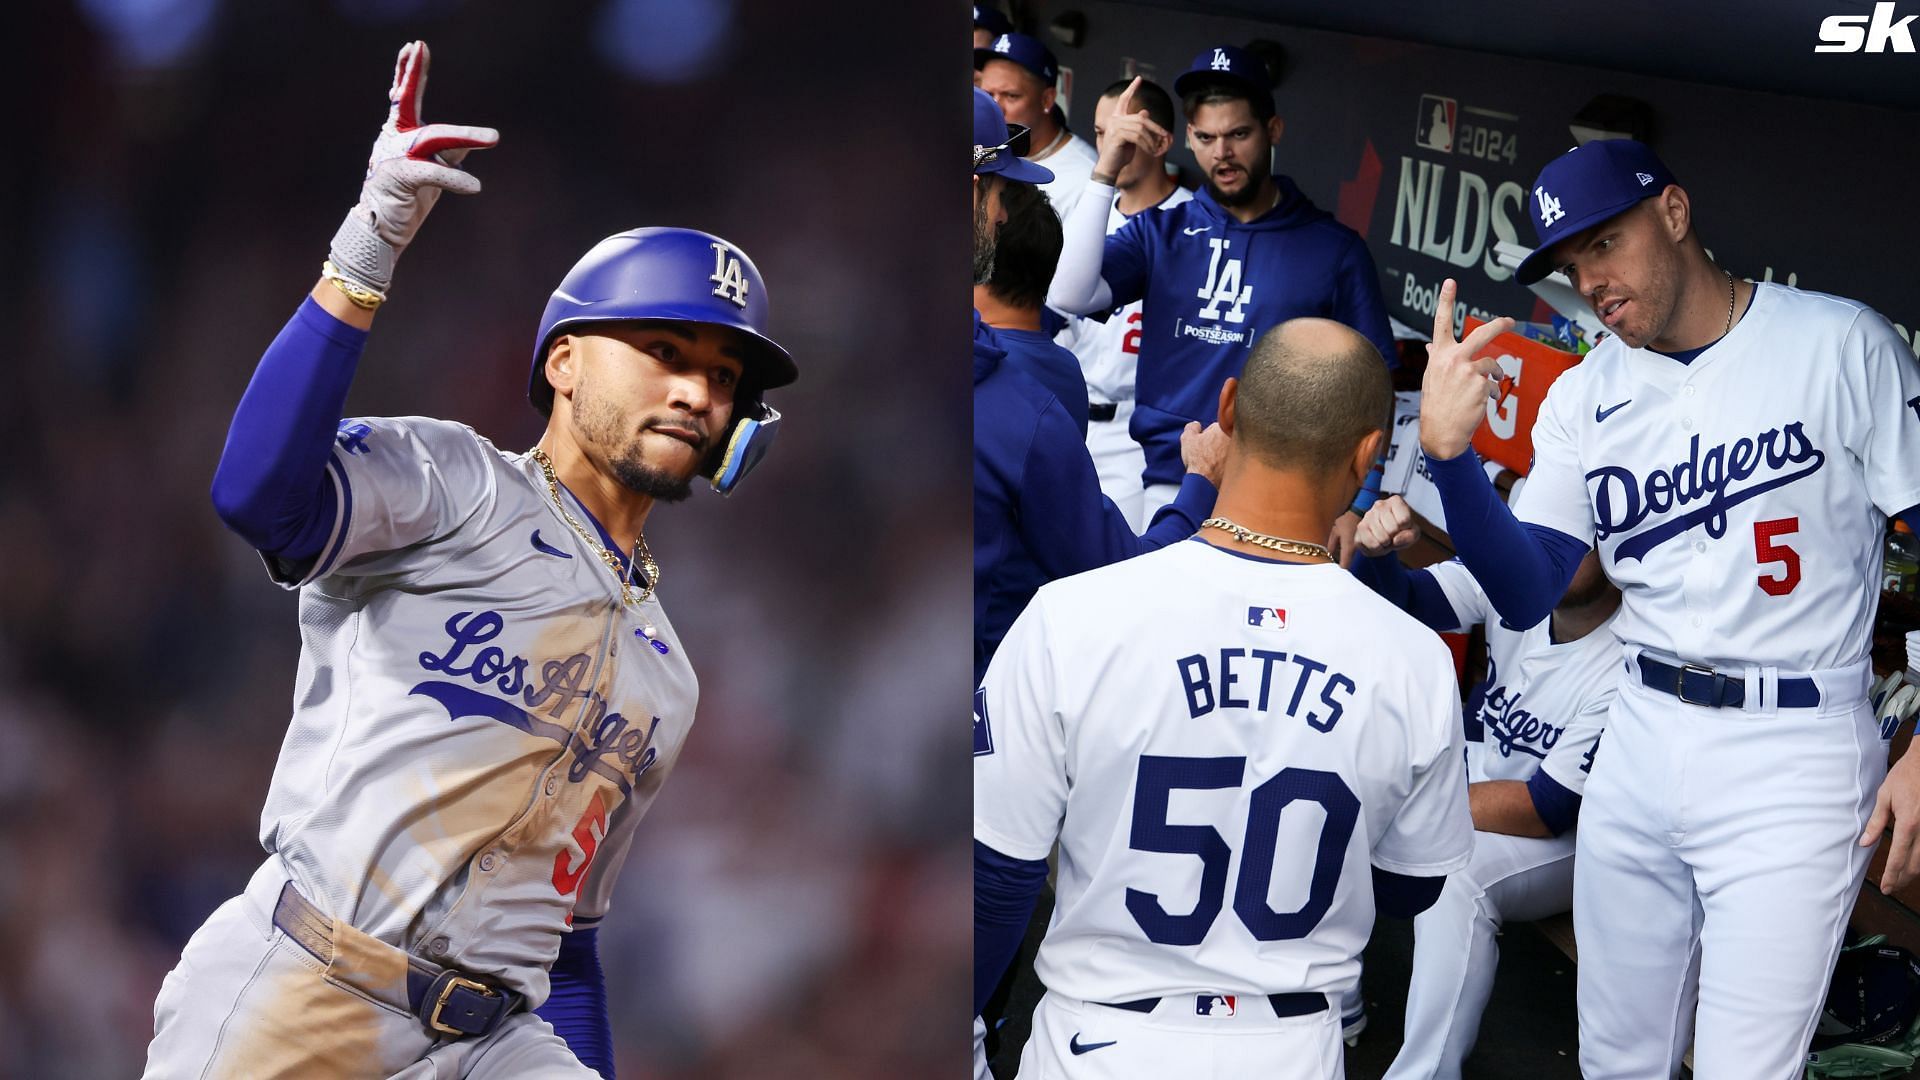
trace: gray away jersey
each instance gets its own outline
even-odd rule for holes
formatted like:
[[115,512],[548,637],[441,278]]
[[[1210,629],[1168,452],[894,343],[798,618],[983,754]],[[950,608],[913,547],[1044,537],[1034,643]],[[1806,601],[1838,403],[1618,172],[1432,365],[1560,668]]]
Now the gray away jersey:
[[[610,570],[561,517],[538,465],[527,455],[503,453],[464,425],[425,418],[343,420],[328,465],[339,499],[336,523],[319,560],[297,580],[270,559],[276,581],[299,589],[302,647],[291,722],[262,815],[262,841],[317,905],[375,937],[499,981],[541,1001],[561,933],[600,919],[637,825],[673,766],[693,719],[698,685],[683,648],[654,597],[640,614],[626,612]],[[576,520],[592,530],[591,518],[561,489]],[[656,626],[656,642],[636,635],[645,621]]]

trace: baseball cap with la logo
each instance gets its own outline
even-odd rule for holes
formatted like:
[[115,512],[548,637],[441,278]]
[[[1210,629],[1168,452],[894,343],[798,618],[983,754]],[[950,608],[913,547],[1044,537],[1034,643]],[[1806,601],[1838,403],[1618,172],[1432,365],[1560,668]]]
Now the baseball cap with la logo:
[[1552,273],[1548,251],[1558,242],[1612,218],[1678,182],[1653,151],[1643,143],[1629,139],[1595,140],[1566,152],[1543,168],[1528,197],[1528,207],[1539,242],[1533,252],[1522,261],[1514,275],[1521,284],[1531,285]]
[[1175,94],[1182,96],[1211,84],[1226,83],[1244,91],[1271,96],[1273,88],[1266,64],[1261,58],[1248,49],[1227,45],[1207,49],[1197,55],[1187,70],[1174,81]]
[[1042,42],[1028,35],[1017,33],[1002,33],[989,47],[974,49],[974,69],[979,70],[993,60],[1003,60],[1015,63],[1036,77],[1046,87],[1056,86],[1060,68],[1054,56]]

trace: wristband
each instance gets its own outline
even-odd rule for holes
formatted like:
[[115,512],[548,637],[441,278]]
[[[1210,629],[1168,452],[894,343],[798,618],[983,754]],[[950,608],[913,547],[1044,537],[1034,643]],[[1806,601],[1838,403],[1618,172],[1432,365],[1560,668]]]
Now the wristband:
[[322,277],[337,289],[352,303],[361,309],[370,311],[375,310],[388,298],[382,293],[371,289],[345,276],[330,259],[323,262]]

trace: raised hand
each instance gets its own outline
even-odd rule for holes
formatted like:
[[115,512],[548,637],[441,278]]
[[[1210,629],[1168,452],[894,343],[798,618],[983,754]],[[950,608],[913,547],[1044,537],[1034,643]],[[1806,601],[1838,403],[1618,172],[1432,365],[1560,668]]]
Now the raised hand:
[[480,180],[457,167],[471,150],[489,148],[498,143],[498,132],[492,128],[422,122],[422,108],[430,57],[426,43],[417,40],[400,49],[389,94],[389,113],[370,154],[359,199],[334,239],[329,256],[340,272],[382,295],[390,284],[393,264],[409,244],[443,190],[472,195],[481,189]]
[[1133,96],[1142,79],[1137,75],[1117,100],[1113,113],[1100,137],[1097,160],[1092,173],[1110,183],[1117,179],[1120,173],[1132,160],[1136,152],[1143,151],[1151,155],[1164,153],[1171,146],[1171,135],[1142,112],[1134,112]]
[[1463,341],[1454,339],[1453,310],[1458,287],[1451,277],[1442,284],[1436,304],[1432,342],[1428,346],[1428,361],[1423,379],[1419,429],[1422,450],[1431,458],[1443,460],[1456,457],[1467,449],[1475,431],[1484,418],[1487,400],[1498,395],[1499,366],[1495,358],[1475,359],[1473,355],[1514,325],[1512,318],[1500,317],[1479,327]]

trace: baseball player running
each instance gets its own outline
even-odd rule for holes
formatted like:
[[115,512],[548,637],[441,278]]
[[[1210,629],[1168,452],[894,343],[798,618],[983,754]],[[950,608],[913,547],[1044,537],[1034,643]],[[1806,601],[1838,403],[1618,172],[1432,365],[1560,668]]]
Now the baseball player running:
[[[1106,319],[1072,318],[1056,339],[1077,355],[1089,395],[1089,422],[1085,440],[1099,475],[1101,491],[1114,501],[1137,531],[1146,527],[1142,479],[1146,458],[1128,429],[1134,411],[1135,375],[1141,340],[1142,303],[1136,300],[1108,313]],[[1191,200],[1192,194],[1174,182],[1165,169],[1166,143],[1160,143],[1156,154],[1139,148],[1114,178],[1115,196],[1107,218],[1108,237],[1132,218],[1150,210],[1171,208]],[[1167,130],[1173,125],[1173,103],[1164,90],[1150,81],[1122,82],[1109,86],[1095,104],[1094,129],[1097,142],[1109,141],[1120,98],[1131,88],[1130,106]]]
[[1341,570],[1320,542],[1373,464],[1391,392],[1384,365],[1367,340],[1329,319],[1289,322],[1266,335],[1219,399],[1220,424],[1232,437],[1216,513],[1196,539],[1042,587],[998,652],[975,699],[975,1008],[991,989],[1015,947],[1058,841],[1057,904],[1035,967],[1045,987],[1021,1061],[1021,1076],[1338,1078],[1345,1052],[1332,1000],[1354,983],[1377,909],[1408,917],[1432,903],[1445,875],[1466,865],[1472,841],[1452,659],[1434,635]]
[[1468,444],[1483,415],[1495,364],[1473,353],[1510,323],[1500,319],[1455,342],[1450,281],[1441,291],[1419,431],[1461,557],[1506,622],[1529,627],[1547,614],[1590,545],[1624,595],[1615,626],[1627,655],[1578,828],[1574,915],[1583,949],[1578,973],[1582,1071],[1591,1078],[1672,1076],[1683,1042],[1688,958],[1700,950],[1694,1073],[1703,1080],[1797,1077],[1873,842],[1894,827],[1883,888],[1897,889],[1919,870],[1920,760],[1904,760],[1887,775],[1887,747],[1867,701],[1870,644],[1886,515],[1920,519],[1920,366],[1884,319],[1855,301],[1740,279],[1712,262],[1692,224],[1690,197],[1650,148],[1627,139],[1591,142],[1547,164],[1531,193],[1540,245],[1516,273],[1523,283],[1563,271],[1613,334],[1551,388],[1533,435],[1536,461],[1514,513],[1496,498]]
[[262,552],[274,581],[299,590],[302,648],[292,720],[261,819],[266,862],[195,934],[160,990],[146,1076],[612,1077],[612,1051],[594,936],[636,827],[673,767],[694,716],[696,678],[657,594],[661,575],[643,534],[653,504],[683,498],[696,474],[727,491],[752,466],[776,417],[760,396],[797,375],[789,355],[765,336],[766,299],[760,274],[736,246],[690,229],[638,229],[603,240],[560,283],[540,320],[529,393],[549,424],[533,450],[503,453],[464,425],[420,417],[339,419],[349,382],[396,263],[442,192],[477,193],[481,183],[458,167],[467,152],[496,144],[494,130],[423,123],[429,50],[418,41],[403,48],[360,196],[334,238],[323,277],[264,355],[236,412],[212,490],[222,520]]
[[1409,572],[1395,554],[1418,538],[1405,500],[1393,495],[1371,508],[1358,529],[1355,573],[1371,587],[1436,631],[1463,631],[1480,624],[1486,627],[1488,670],[1465,709],[1470,809],[1477,829],[1471,864],[1449,877],[1438,901],[1415,919],[1415,949],[1402,1047],[1387,1075],[1390,1080],[1459,1080],[1493,987],[1498,958],[1497,935],[1505,920],[1532,920],[1567,912],[1573,904],[1574,820],[1619,673],[1619,645],[1610,628],[1621,599],[1590,552],[1549,618],[1526,630],[1513,629],[1496,616],[1479,584],[1457,560]]
[[[1131,92],[1122,92],[1083,198],[1066,214],[1063,253],[1047,302],[1064,312],[1086,315],[1139,301],[1143,303],[1132,434],[1145,450],[1143,521],[1173,497],[1181,478],[1177,439],[1186,422],[1212,422],[1220,384],[1238,371],[1261,332],[1295,316],[1331,317],[1360,331],[1392,366],[1395,349],[1374,266],[1361,237],[1312,204],[1290,179],[1273,175],[1270,156],[1283,131],[1263,62],[1243,49],[1226,47],[1204,51],[1174,85],[1185,107],[1188,143],[1207,179],[1193,200],[1160,212],[1135,215],[1109,237],[1105,234],[1118,178],[1137,154],[1164,155],[1172,137],[1147,114],[1133,111]],[[1342,537],[1349,541],[1359,516],[1341,515]]]

